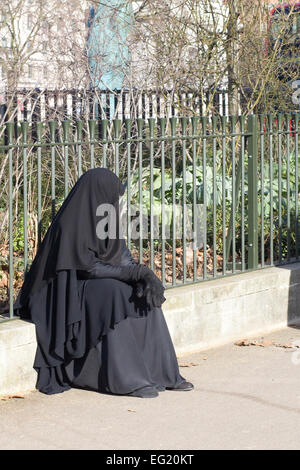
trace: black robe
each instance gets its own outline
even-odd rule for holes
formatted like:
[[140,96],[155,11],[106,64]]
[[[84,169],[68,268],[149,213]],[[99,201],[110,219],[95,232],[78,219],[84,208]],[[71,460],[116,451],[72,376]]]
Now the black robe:
[[[95,228],[98,221],[96,214],[97,207],[103,203],[113,204],[117,212],[117,230],[119,226],[118,198],[125,191],[119,179],[107,169],[93,169],[84,174],[75,185],[48,230],[24,283],[15,305],[16,313],[25,319],[29,319],[36,324],[37,350],[33,367],[38,372],[37,389],[46,394],[60,393],[72,387],[80,387],[107,393],[126,394],[143,387],[174,387],[184,380],[180,375],[173,345],[161,309],[157,308],[150,309],[143,298],[136,295],[136,285],[118,280],[119,267],[134,263],[123,238],[109,237],[103,240],[97,238]],[[90,280],[87,275],[96,264],[98,277]]]

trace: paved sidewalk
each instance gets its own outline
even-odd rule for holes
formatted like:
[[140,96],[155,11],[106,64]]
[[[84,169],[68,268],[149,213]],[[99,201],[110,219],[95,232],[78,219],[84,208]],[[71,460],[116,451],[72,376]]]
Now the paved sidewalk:
[[[35,391],[25,395],[24,399],[12,399],[0,402],[0,449],[210,449],[300,449],[300,349],[293,350],[272,345],[263,347],[255,346],[240,347],[233,344],[181,357],[182,374],[196,385],[193,392],[164,392],[156,399],[144,399],[108,396],[74,389],[59,395],[47,396]],[[300,340],[300,328],[288,328],[264,336],[264,341],[272,341],[284,345]]]

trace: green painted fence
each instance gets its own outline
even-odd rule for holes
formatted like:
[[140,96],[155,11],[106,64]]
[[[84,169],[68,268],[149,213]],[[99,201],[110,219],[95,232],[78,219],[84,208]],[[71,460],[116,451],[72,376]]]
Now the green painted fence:
[[[104,166],[113,170],[127,185],[125,204],[126,232],[129,247],[139,261],[149,265],[162,279],[166,287],[194,283],[299,260],[299,234],[298,227],[299,179],[298,164],[299,114],[276,114],[278,115],[222,116],[201,116],[129,120],[51,121],[47,123],[7,123],[0,131],[0,168],[1,188],[0,201],[1,229],[0,252],[0,295],[2,320],[13,318],[13,302],[24,275],[51,221],[70,189],[83,172],[91,168]],[[139,236],[133,238],[133,224]]]

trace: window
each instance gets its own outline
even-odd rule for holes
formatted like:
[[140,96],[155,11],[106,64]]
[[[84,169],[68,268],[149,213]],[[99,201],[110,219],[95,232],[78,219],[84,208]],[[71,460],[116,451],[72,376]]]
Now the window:
[[33,20],[32,15],[28,15],[27,18],[27,28],[30,29],[32,28],[33,24]]
[[28,78],[33,78],[33,68],[30,64],[28,67]]
[[2,47],[5,48],[7,47],[7,39],[6,38],[2,38],[1,43]]
[[44,66],[43,69],[43,78],[45,81],[48,77],[48,71],[47,66]]

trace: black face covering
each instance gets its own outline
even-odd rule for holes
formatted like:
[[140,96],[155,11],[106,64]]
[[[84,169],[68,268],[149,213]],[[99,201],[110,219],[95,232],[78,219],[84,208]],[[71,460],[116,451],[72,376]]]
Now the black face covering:
[[[119,197],[124,194],[124,187],[118,177],[108,169],[103,168],[91,169],[83,174],[68,195],[48,230],[27,275],[16,303],[15,309],[27,304],[28,298],[38,291],[52,279],[56,277],[58,272],[66,270],[76,270],[88,268],[95,257],[106,264],[118,265],[120,261],[123,241],[120,237],[119,206]],[[103,231],[109,227],[110,231],[105,233],[107,238],[103,238]],[[107,220],[115,223],[106,224]],[[97,226],[99,229],[96,233]]]

